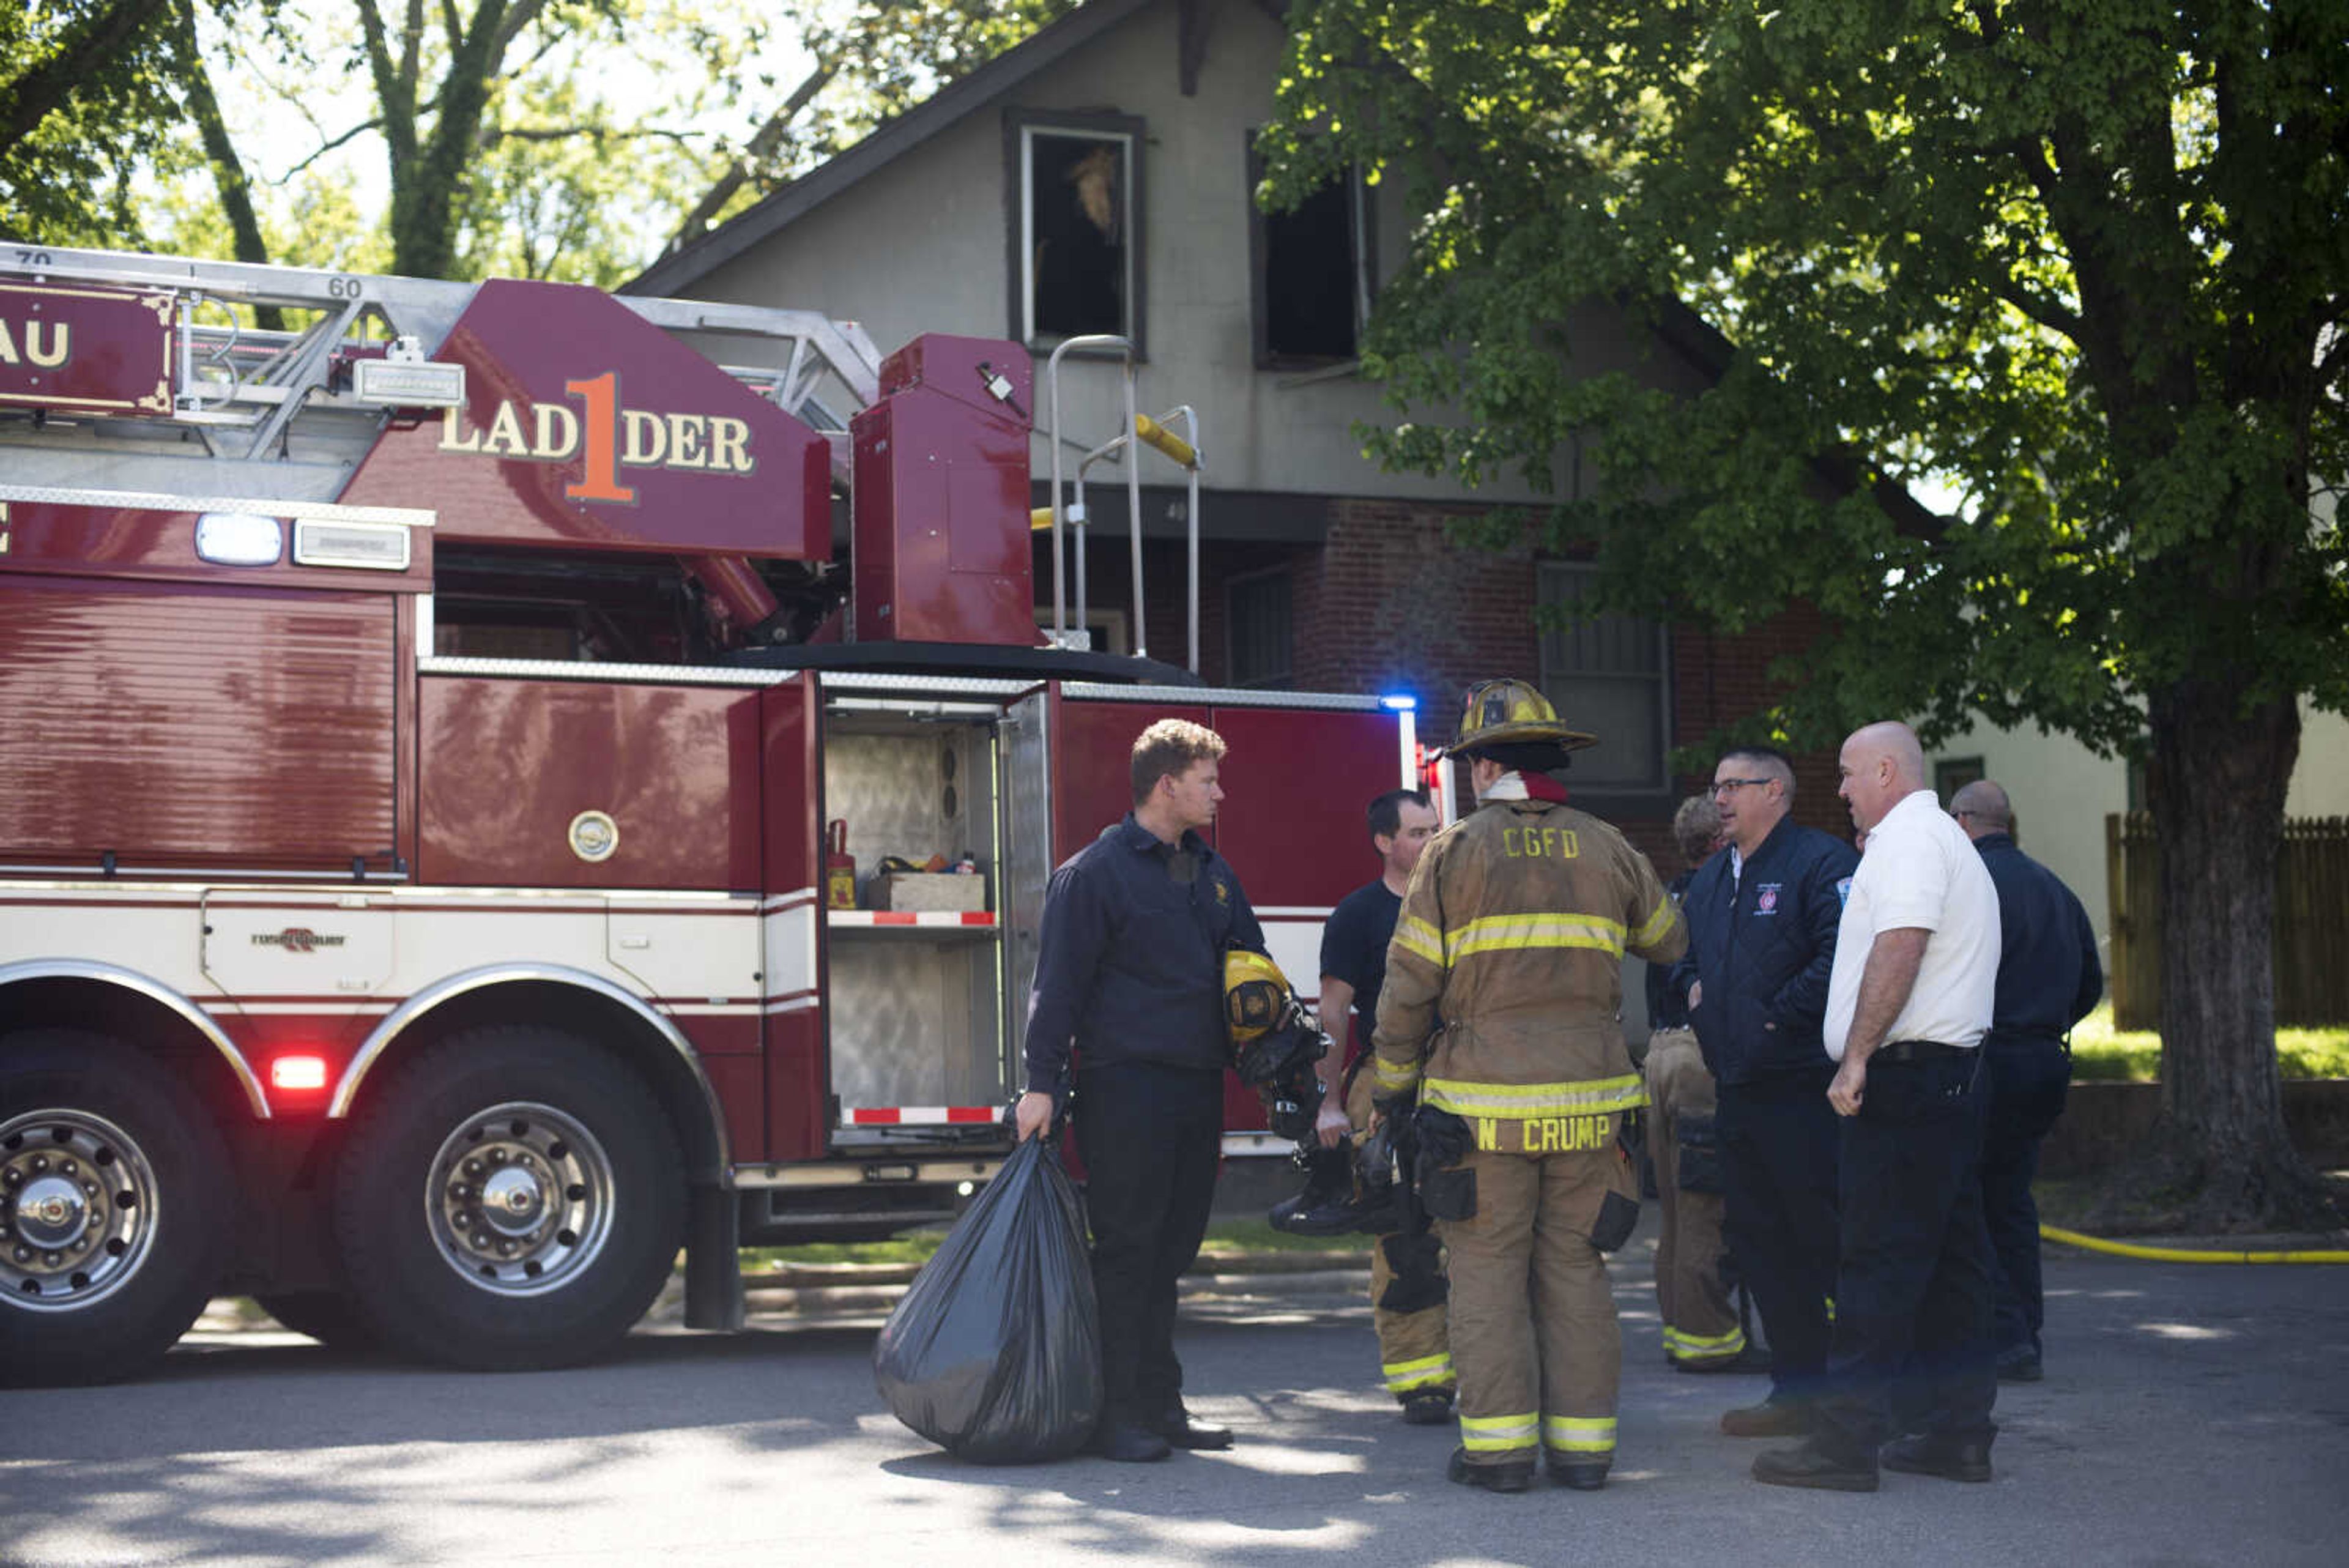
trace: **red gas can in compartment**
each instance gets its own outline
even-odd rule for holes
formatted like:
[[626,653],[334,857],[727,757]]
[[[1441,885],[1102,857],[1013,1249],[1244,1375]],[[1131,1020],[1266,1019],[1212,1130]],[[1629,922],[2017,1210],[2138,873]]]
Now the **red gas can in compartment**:
[[827,908],[853,909],[856,907],[854,858],[846,852],[846,824],[844,820],[833,820],[828,826],[825,867]]

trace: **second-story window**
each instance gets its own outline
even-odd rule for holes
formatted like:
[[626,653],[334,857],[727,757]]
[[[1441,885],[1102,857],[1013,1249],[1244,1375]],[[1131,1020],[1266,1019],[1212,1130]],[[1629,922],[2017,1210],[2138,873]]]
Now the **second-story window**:
[[1012,328],[1031,348],[1048,348],[1070,337],[1105,332],[1142,340],[1139,169],[1142,121],[1114,115],[1046,115],[1014,112],[1007,119],[1013,213]]
[[[1327,183],[1289,211],[1268,213],[1250,202],[1251,246],[1254,265],[1254,344],[1256,363],[1264,369],[1299,369],[1345,364],[1354,359],[1369,299],[1370,250],[1370,192],[1358,179]],[[1262,178],[1263,166],[1250,143],[1250,192]]]

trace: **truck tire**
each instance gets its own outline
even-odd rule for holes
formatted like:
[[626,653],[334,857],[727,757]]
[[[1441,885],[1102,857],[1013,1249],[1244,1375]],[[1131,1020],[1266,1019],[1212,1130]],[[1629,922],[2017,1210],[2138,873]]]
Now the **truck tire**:
[[323,1290],[260,1294],[254,1297],[256,1303],[286,1330],[313,1338],[330,1348],[356,1354],[378,1348],[375,1337],[361,1322],[347,1293]]
[[687,1188],[678,1142],[640,1076],[581,1040],[543,1027],[491,1025],[454,1034],[408,1061],[357,1115],[335,1175],[333,1222],[356,1319],[386,1347],[411,1358],[474,1370],[529,1370],[576,1365],[611,1348],[640,1317],[667,1279],[682,1241]]
[[191,1088],[165,1064],[106,1035],[42,1028],[0,1039],[0,1386],[76,1385],[122,1379],[148,1371],[196,1319],[225,1271],[231,1182],[223,1139]]

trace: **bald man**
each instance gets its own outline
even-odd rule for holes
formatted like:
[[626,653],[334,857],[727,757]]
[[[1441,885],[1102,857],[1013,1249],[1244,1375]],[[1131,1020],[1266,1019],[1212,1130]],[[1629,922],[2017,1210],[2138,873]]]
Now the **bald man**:
[[2032,1190],[2041,1144],[2065,1106],[2071,1067],[2068,1033],[2102,997],[2103,975],[2093,926],[2080,901],[2054,874],[2017,848],[2008,793],[1990,780],[1962,785],[1951,801],[1951,815],[1972,840],[1997,890],[2002,940],[1992,1026],[1983,1047],[1989,1088],[1982,1162],[1982,1188],[1994,1267],[1993,1343],[2001,1378],[2037,1382],[2042,1376],[2044,1308],[2038,1216]]
[[1991,1024],[2002,938],[1996,890],[1980,856],[1927,785],[1921,746],[1904,723],[1867,725],[1846,740],[1839,757],[1839,792],[1868,840],[1839,926],[1823,1033],[1827,1055],[1837,1064],[1826,1097],[1840,1121],[1840,1244],[1837,1310],[1826,1397],[1806,1443],[1757,1457],[1753,1474],[1768,1484],[1873,1492],[1882,1468],[1962,1481],[1988,1481],[1996,1383],[1990,1346],[1992,1270],[1980,1181],[1980,1144],[1985,1086],[1981,1046]]

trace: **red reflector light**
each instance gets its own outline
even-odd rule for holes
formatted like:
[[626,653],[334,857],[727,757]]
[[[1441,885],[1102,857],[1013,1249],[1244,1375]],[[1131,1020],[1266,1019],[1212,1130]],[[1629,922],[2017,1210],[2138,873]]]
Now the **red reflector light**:
[[273,1059],[269,1067],[269,1080],[274,1089],[293,1091],[323,1089],[326,1084],[327,1063],[323,1056],[305,1054],[280,1056]]

